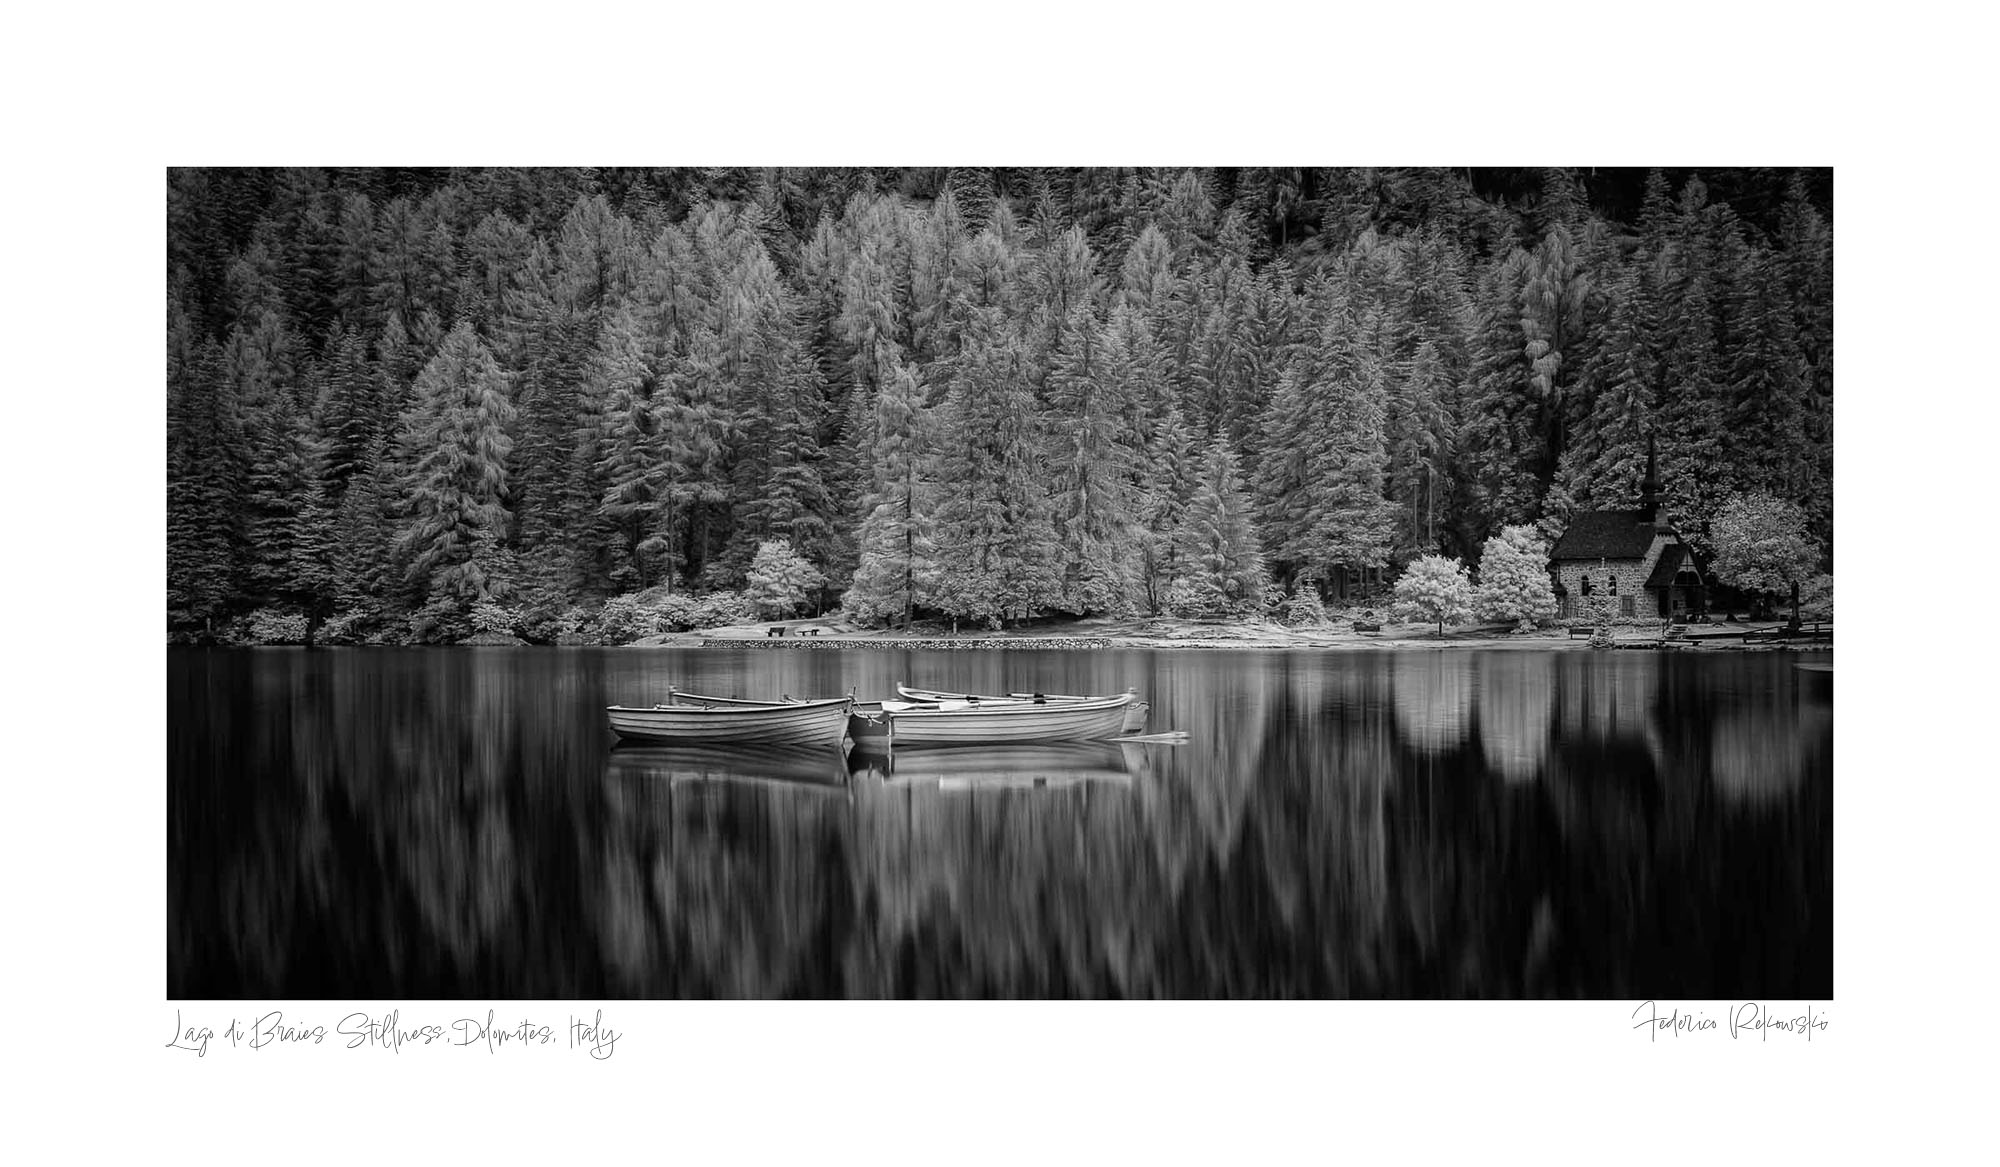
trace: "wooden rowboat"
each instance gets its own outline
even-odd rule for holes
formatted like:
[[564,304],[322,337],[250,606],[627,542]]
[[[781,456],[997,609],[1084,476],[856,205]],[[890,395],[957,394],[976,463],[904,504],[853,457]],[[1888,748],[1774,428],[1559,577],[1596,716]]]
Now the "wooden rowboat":
[[1133,694],[1063,701],[887,701],[855,705],[850,714],[848,730],[858,743],[886,740],[890,744],[961,744],[1100,740],[1121,736]]
[[[1100,697],[1037,693],[1010,693],[1003,695],[985,695],[921,689],[898,683],[897,690],[907,700],[917,702],[941,702],[956,701],[979,702],[1071,702],[1105,699]],[[1128,735],[1143,732],[1149,711],[1149,703],[1136,699],[1136,690],[1127,689],[1135,698],[1127,707],[1121,733]]]
[[763,701],[710,697],[669,689],[669,702],[648,708],[616,706],[606,708],[610,727],[623,739],[658,742],[723,742],[839,745],[845,740],[852,697],[812,700]]

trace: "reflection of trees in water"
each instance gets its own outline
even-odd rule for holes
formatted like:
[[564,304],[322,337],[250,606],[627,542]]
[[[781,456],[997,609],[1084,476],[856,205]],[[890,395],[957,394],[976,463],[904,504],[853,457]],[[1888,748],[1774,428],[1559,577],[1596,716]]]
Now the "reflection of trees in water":
[[1566,741],[1592,739],[1641,742],[1656,766],[1662,765],[1662,743],[1656,719],[1656,706],[1659,695],[1659,659],[1657,654],[1626,652],[1563,653],[1555,662],[1555,690],[1559,698],[1557,736]]
[[[646,754],[608,755],[596,708],[616,673],[640,680],[639,654],[507,654],[317,653],[210,669],[191,653],[173,671],[175,724],[213,705],[229,736],[171,734],[170,992],[188,995],[334,996],[1239,995],[1266,996],[1806,995],[1830,993],[1830,710],[1760,664],[1580,653],[1507,663],[1494,654],[1152,655],[1137,682],[1155,701],[1153,728],[1189,731],[1187,746],[1146,748],[1143,778],[1019,789],[857,776],[851,788],[681,779],[646,772]],[[1130,671],[1100,654],[1075,654],[1047,687],[1101,690]],[[826,653],[780,653],[792,686],[828,688]],[[1494,781],[1495,753],[1508,766],[1535,760],[1536,784]],[[837,666],[901,674],[908,663],[884,653]],[[1504,694],[1539,687],[1554,696],[1539,710]],[[1012,688],[1016,670],[977,687]]]
[[1755,706],[1724,711],[1716,720],[1709,740],[1711,775],[1715,787],[1726,800],[1763,805],[1779,801],[1821,763],[1832,742],[1831,709],[1772,700]]
[[[511,954],[523,931],[561,928],[523,884],[538,857],[523,844],[560,835],[575,810],[566,794],[563,766],[538,759],[534,781],[525,781],[518,739],[522,710],[562,688],[523,678],[516,657],[336,650],[288,653],[284,661],[250,668],[249,705],[258,712],[252,741],[236,741],[234,752],[183,768],[176,790],[215,803],[179,847],[188,882],[213,877],[224,918],[214,929],[236,947],[222,992],[250,995],[412,995],[499,991],[525,974]],[[243,703],[242,697],[224,690],[201,697],[203,705]],[[562,805],[562,817],[546,815],[551,802]]]
[[1157,917],[1157,869],[1145,864],[1133,793],[1126,786],[1087,782],[1044,788],[947,789],[934,782],[882,782],[863,773],[854,789],[860,899],[866,906],[869,982],[856,988],[869,995],[1102,995],[1145,991],[1133,983],[1133,923]]
[[416,693],[383,692],[382,708],[374,709],[392,764],[371,769],[390,778],[366,793],[366,801],[354,808],[391,896],[408,897],[428,942],[408,955],[420,967],[426,960],[443,966],[420,971],[449,978],[474,974],[481,951],[497,941],[499,927],[515,902],[521,870],[506,792],[513,785],[517,710],[527,697],[512,669],[479,667],[489,662],[470,653],[455,653],[421,673]]
[[1417,750],[1434,753],[1454,749],[1468,736],[1473,698],[1472,656],[1466,652],[1403,652],[1392,657],[1393,692],[1397,724],[1406,742]]
[[1156,728],[1186,731],[1188,741],[1158,754],[1175,779],[1142,788],[1139,793],[1158,831],[1152,838],[1156,856],[1171,881],[1177,881],[1205,858],[1226,868],[1238,842],[1245,807],[1266,764],[1264,753],[1278,734],[1273,732],[1274,700],[1284,690],[1281,679],[1268,670],[1243,670],[1223,685],[1200,668],[1177,668],[1156,678],[1160,691],[1152,719]]
[[[1388,826],[1397,766],[1386,724],[1376,733],[1350,733],[1351,717],[1327,733],[1286,736],[1275,743],[1246,828],[1238,865],[1214,884],[1193,885],[1182,891],[1183,908],[1221,936],[1206,974],[1232,995],[1339,996],[1368,993],[1398,963],[1388,944],[1390,901]],[[1202,993],[1198,981],[1176,987],[1179,992]]]
[[1554,665],[1550,654],[1502,651],[1484,655],[1479,666],[1477,690],[1481,747],[1488,766],[1510,782],[1530,782],[1540,773],[1547,754],[1554,701]]
[[588,893],[596,936],[604,952],[612,996],[782,997],[837,992],[845,977],[836,960],[839,935],[853,915],[847,878],[850,810],[844,790],[728,781],[680,782],[636,772],[609,777],[606,802],[611,818],[598,853],[597,884]]

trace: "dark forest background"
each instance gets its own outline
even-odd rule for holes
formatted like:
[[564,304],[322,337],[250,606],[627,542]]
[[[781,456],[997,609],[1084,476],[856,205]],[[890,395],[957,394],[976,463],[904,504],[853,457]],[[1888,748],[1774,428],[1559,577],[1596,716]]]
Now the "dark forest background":
[[819,585],[815,599],[868,622],[923,616],[978,620],[1250,606],[1309,589],[1335,601],[1370,592],[1421,553],[1470,557],[1505,524],[1534,524],[1554,536],[1576,509],[1633,504],[1650,440],[1656,442],[1668,516],[1700,548],[1724,498],[1753,490],[1798,504],[1828,549],[1832,516],[1832,186],[1830,170],[1311,169],[300,169],[173,169],[168,176],[168,620],[175,638],[230,638],[253,619],[297,621],[328,640],[453,642],[480,628],[551,640],[586,630],[612,600],[735,615],[753,564]]

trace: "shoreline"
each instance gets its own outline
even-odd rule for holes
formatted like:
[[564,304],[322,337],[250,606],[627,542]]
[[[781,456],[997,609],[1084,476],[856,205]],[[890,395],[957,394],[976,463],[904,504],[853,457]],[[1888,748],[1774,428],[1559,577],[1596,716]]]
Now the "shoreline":
[[[1593,649],[1588,637],[1571,635],[1565,625],[1522,633],[1498,624],[1455,627],[1438,636],[1433,626],[1389,623],[1379,632],[1363,633],[1327,626],[1303,630],[1263,622],[1218,623],[1166,620],[1132,621],[1089,620],[1029,630],[972,632],[864,630],[809,619],[714,627],[653,635],[623,644],[538,644],[507,635],[486,634],[453,644],[394,646],[399,647],[478,648],[486,647],[646,649],[753,648],[804,651],[899,649],[926,651],[1026,650],[1093,651],[1124,649],[1212,651],[1323,651],[1338,652],[1471,650],[1717,652],[1832,651],[1832,639],[1745,642],[1745,634],[1768,634],[1783,628],[1783,621],[1692,626],[1692,635],[1706,639],[1664,640],[1657,625],[1612,626],[1612,645]],[[208,647],[297,648],[303,644],[220,644]],[[321,648],[390,646],[319,643]],[[783,626],[787,635],[771,635],[771,628]],[[820,630],[815,634],[798,635],[805,626]]]
[[1562,627],[1520,634],[1497,625],[1449,628],[1441,638],[1424,625],[1386,625],[1379,634],[1329,628],[1304,630],[1259,623],[1209,625],[1180,622],[1170,625],[1116,626],[1106,622],[1081,622],[1066,629],[1025,632],[929,633],[872,632],[826,628],[820,635],[768,635],[769,624],[697,630],[647,637],[617,648],[747,647],[812,651],[898,648],[928,651],[993,650],[1094,650],[1117,649],[1400,651],[1452,649],[1523,649],[1545,651],[1832,651],[1832,642],[1744,643],[1738,633],[1764,632],[1782,627],[1782,622],[1707,627],[1711,633],[1727,632],[1731,638],[1700,641],[1663,641],[1657,626],[1614,626],[1611,649],[1592,649],[1587,637],[1572,636]]

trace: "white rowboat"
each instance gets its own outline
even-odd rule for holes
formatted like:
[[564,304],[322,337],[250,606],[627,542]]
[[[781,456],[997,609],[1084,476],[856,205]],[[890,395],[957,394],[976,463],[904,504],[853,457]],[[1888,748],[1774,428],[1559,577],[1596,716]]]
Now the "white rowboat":
[[[992,702],[1068,702],[1100,700],[1105,698],[1055,694],[1031,693],[1011,693],[1003,695],[986,695],[929,690],[898,684],[898,691],[905,699],[916,702],[934,702],[961,701],[985,703]],[[1136,690],[1127,689],[1135,698],[1127,707],[1121,733],[1127,735],[1143,732],[1150,707],[1148,703],[1136,699]]]
[[616,706],[606,708],[610,726],[622,739],[659,742],[733,742],[775,744],[809,744],[840,745],[845,739],[852,698],[774,702],[701,696],[669,689],[669,702],[648,708]]
[[889,744],[970,744],[996,742],[1035,742],[1099,740],[1121,736],[1133,694],[1062,701],[987,701],[953,700],[922,702],[902,701],[856,704],[849,718],[849,731],[858,743],[885,740]]

